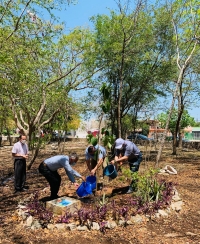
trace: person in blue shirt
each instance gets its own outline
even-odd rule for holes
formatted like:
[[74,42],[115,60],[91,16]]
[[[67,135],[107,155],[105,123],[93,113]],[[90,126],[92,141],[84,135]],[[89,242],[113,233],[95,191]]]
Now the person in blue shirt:
[[[122,165],[127,162],[129,163],[130,169],[133,172],[137,172],[139,169],[140,164],[142,160],[142,155],[139,149],[133,142],[127,140],[121,139],[123,138],[118,138],[115,142],[114,146],[115,150],[115,156],[114,160],[111,161],[111,164],[120,165]],[[127,192],[128,193],[132,193],[134,189],[133,190],[133,185],[135,189],[136,187],[137,182],[132,181]]]
[[91,175],[95,175],[95,174],[97,170],[103,163],[106,156],[106,149],[103,147],[97,144],[96,146],[92,146],[92,145],[86,148],[85,153],[85,157],[87,166],[91,174]]
[[60,187],[61,181],[61,177],[58,173],[57,170],[61,168],[64,168],[69,179],[76,187],[80,186],[76,183],[74,175],[75,176],[80,178],[84,181],[86,181],[86,177],[82,176],[76,171],[72,168],[72,165],[75,165],[78,160],[78,157],[76,153],[72,153],[70,156],[62,155],[57,155],[44,160],[39,166],[39,171],[46,179],[49,183],[51,192],[50,200],[52,200],[58,198],[59,196],[57,195]]

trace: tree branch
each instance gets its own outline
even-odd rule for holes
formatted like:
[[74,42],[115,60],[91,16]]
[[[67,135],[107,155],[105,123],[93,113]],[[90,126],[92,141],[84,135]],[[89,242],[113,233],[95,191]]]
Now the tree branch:
[[29,0],[26,4],[22,12],[21,13],[21,14],[18,19],[15,25],[15,28],[14,29],[6,39],[6,42],[14,33],[15,32],[18,30],[20,19],[21,21],[22,16],[24,13],[27,7],[28,7],[32,0]]

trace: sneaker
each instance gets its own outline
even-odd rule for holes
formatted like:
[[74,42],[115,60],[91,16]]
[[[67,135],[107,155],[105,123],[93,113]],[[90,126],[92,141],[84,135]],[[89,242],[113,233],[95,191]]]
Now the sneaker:
[[29,189],[29,186],[23,186],[23,189],[27,189],[25,190]]
[[128,194],[133,193],[133,189],[130,185],[129,188],[127,192],[125,193]]

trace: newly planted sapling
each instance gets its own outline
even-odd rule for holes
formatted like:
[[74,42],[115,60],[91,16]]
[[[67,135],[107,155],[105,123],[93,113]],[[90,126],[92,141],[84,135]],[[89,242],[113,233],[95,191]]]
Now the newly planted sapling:
[[106,195],[107,194],[103,193],[102,198],[99,202],[100,206],[102,206],[108,203],[108,198],[107,200]]

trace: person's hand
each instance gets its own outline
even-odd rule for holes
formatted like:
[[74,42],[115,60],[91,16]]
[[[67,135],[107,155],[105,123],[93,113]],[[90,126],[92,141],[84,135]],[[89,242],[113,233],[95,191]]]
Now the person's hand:
[[94,169],[92,170],[91,171],[91,175],[95,175],[96,170]]
[[86,181],[86,177],[83,176],[81,177],[83,181]]
[[113,165],[115,164],[115,160],[113,160],[109,163]]
[[22,154],[23,158],[27,159],[28,157],[28,155],[23,155]]
[[75,182],[74,185],[77,189],[79,186],[79,184]]

